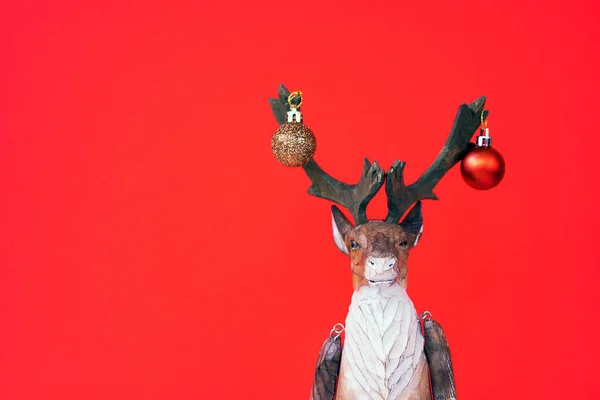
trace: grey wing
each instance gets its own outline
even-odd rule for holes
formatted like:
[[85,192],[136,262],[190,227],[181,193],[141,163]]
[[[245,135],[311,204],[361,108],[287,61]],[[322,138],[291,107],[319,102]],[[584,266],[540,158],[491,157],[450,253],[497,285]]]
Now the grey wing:
[[425,345],[425,352],[429,364],[432,390],[434,396],[434,400],[449,400],[456,399],[456,391],[450,349],[442,327],[435,320],[426,320],[424,323]]
[[339,335],[334,336],[330,336],[323,344],[320,351],[316,367],[313,385],[310,400],[333,400],[335,396],[336,387],[341,363],[342,345]]

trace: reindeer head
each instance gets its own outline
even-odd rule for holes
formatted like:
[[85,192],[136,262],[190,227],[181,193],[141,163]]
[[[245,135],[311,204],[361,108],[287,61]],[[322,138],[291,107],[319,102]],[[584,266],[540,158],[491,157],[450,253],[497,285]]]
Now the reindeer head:
[[406,289],[408,267],[407,263],[409,252],[418,242],[422,227],[422,218],[420,201],[399,225],[382,221],[370,221],[355,227],[342,213],[336,206],[332,206],[332,214],[333,234],[335,243],[342,252],[350,257],[353,286],[355,290],[368,285],[388,285],[397,283]]
[[[396,161],[387,173],[375,162],[371,164],[366,158],[359,183],[351,185],[338,181],[323,171],[313,159],[302,166],[312,183],[308,193],[314,196],[330,200],[347,208],[353,217],[356,225],[349,221],[335,205],[332,209],[333,231],[334,240],[338,248],[350,257],[354,289],[369,285],[398,284],[406,288],[407,282],[407,261],[409,252],[417,243],[422,232],[423,222],[420,201],[424,199],[438,199],[433,190],[442,177],[462,158],[471,145],[470,140],[488,114],[484,111],[485,97],[481,97],[469,105],[464,104],[460,106],[451,132],[444,146],[431,166],[413,184],[406,186],[403,179],[404,162]],[[366,214],[366,207],[385,182],[388,205],[388,215],[384,221],[368,221]],[[269,99],[274,115],[281,125],[286,121],[289,104],[288,99],[291,93],[280,84],[278,99]]]

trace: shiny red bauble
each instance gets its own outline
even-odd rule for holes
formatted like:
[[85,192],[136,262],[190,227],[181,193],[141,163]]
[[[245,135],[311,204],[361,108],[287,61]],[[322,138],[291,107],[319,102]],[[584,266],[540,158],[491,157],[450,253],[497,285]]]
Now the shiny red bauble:
[[475,147],[470,149],[462,161],[460,167],[462,176],[465,182],[471,187],[478,190],[488,190],[493,188],[498,185],[503,178],[505,173],[505,163],[503,158],[498,151],[491,147]]

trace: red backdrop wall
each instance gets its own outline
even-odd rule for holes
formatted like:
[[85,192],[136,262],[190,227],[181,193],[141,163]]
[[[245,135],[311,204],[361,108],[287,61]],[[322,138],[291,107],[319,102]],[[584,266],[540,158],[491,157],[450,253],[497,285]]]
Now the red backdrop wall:
[[[410,259],[409,292],[419,312],[428,309],[445,327],[452,349],[460,399],[597,398],[598,320],[598,209],[594,192],[599,179],[597,126],[600,6],[594,1],[389,1],[380,3],[317,1],[194,2],[145,0],[132,2],[23,1],[2,3],[0,14],[0,399],[308,399],[318,349],[334,323],[344,321],[352,289],[348,261],[333,245],[328,202],[307,196],[308,180],[301,171],[280,166],[270,152],[270,137],[277,127],[267,102],[280,84],[305,91],[305,115],[318,139],[317,161],[331,174],[346,181],[357,180],[363,157],[377,160],[387,169],[395,159],[407,160],[407,179],[415,179],[433,160],[450,130],[458,105],[487,95],[491,133],[508,166],[504,182],[491,192],[476,192],[465,185],[455,167],[438,186],[440,201],[424,203],[425,233]],[[369,209],[372,218],[385,216],[385,198],[379,196]]]

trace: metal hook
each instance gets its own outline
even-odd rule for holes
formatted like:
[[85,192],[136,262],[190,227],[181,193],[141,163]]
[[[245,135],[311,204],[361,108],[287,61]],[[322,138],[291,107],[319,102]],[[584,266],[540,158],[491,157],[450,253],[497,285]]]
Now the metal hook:
[[[300,107],[303,101],[303,95],[301,91],[293,91],[288,97],[288,104],[292,109],[296,109]],[[292,100],[297,97],[301,98],[299,104],[295,105],[292,104]]]
[[340,323],[336,323],[330,332],[330,337],[332,337],[335,339],[339,338],[341,335],[345,330],[345,329],[344,325]]
[[487,127],[487,118],[484,119],[485,111],[486,110],[482,110],[481,115],[481,129],[486,129]]
[[421,321],[431,321],[432,319],[432,313],[428,311],[424,311],[419,317],[418,320]]

